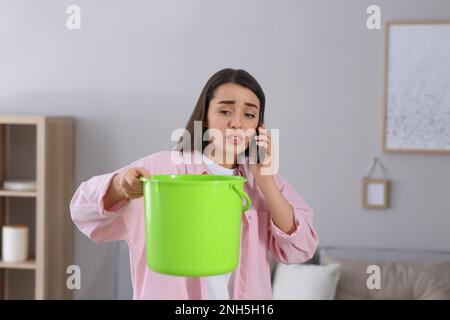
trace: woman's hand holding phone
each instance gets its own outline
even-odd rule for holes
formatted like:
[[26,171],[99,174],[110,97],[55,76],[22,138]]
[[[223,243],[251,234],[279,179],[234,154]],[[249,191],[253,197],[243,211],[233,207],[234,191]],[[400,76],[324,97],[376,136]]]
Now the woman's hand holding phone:
[[[250,164],[250,169],[253,175],[258,178],[262,176],[262,168],[270,168],[272,161],[272,136],[268,131],[264,122],[261,127],[258,127],[257,134],[255,137],[256,143],[257,149],[256,147],[257,157],[258,160],[256,164]],[[260,152],[264,154],[261,160],[259,154]],[[254,157],[254,155],[251,156]]]

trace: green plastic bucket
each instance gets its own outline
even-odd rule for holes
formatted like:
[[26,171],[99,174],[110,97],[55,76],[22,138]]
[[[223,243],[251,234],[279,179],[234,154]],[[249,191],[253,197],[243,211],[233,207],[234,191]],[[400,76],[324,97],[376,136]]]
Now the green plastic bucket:
[[241,222],[243,212],[251,208],[251,200],[244,190],[245,178],[238,176],[215,175],[205,174],[168,174],[166,175],[155,175],[149,178],[141,178],[143,186],[146,234],[146,249],[147,265],[155,272],[172,275],[185,276],[207,276],[227,273],[233,271],[237,267],[239,260]]

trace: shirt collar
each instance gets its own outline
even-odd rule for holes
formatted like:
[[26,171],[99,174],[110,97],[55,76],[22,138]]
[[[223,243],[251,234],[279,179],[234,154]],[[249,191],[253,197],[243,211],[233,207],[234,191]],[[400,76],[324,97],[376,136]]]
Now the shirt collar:
[[[186,165],[187,174],[208,174],[208,168],[206,164],[202,160],[202,154],[199,150],[195,150],[191,152],[183,153],[183,159],[189,159],[190,163]],[[238,166],[237,175],[245,178],[250,186],[254,187],[254,178],[249,169],[248,161],[248,157],[245,155],[245,160],[241,162]]]
[[191,152],[183,152],[183,158],[185,161],[186,169],[186,173],[189,174],[201,174],[205,172],[208,173],[207,165],[202,161],[202,154],[197,150],[195,150]]

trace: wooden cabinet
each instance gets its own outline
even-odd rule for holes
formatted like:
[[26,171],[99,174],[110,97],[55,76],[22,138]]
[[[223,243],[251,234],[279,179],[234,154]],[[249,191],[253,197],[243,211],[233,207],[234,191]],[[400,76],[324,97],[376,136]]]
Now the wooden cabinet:
[[[74,119],[70,117],[52,117],[36,115],[0,115],[0,225],[20,222],[28,225],[30,238],[30,255],[28,261],[9,263],[0,260],[0,299],[71,299],[73,294],[67,288],[66,281],[69,275],[65,273],[68,266],[73,264],[73,246],[74,226],[70,218],[69,203],[74,191]],[[9,191],[3,189],[3,180],[24,179],[36,181],[36,191]]]

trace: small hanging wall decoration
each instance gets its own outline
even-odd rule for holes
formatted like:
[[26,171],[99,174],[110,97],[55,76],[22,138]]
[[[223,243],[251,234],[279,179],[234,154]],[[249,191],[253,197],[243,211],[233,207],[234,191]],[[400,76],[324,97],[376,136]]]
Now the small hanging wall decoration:
[[[379,159],[375,157],[372,163],[368,173],[362,180],[362,207],[370,209],[385,209],[389,207],[389,201],[390,181],[386,177],[385,171]],[[371,178],[372,173],[377,164],[379,166],[383,176],[383,178]]]

